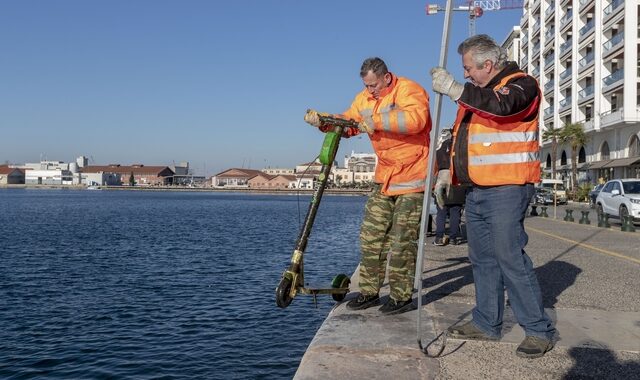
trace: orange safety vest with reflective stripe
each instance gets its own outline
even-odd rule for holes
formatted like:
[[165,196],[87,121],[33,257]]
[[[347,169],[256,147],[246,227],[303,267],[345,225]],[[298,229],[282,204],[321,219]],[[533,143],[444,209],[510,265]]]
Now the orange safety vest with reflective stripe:
[[[540,181],[539,145],[538,141],[539,129],[537,116],[530,121],[521,121],[538,112],[540,97],[539,94],[535,99],[526,109],[499,122],[482,115],[482,110],[473,112],[468,124],[468,139],[467,143],[468,157],[468,171],[469,177],[476,185],[489,186],[532,183],[536,183]],[[510,80],[528,75],[522,72],[518,72],[504,77],[494,88],[495,92],[505,86]],[[454,140],[458,131],[467,110],[459,107],[453,131]],[[456,152],[452,150],[450,170],[454,169],[453,161]]]
[[[357,94],[350,108],[340,116],[359,122],[365,120],[375,130],[370,137],[373,147],[378,159],[375,176],[375,182],[382,185],[381,192],[385,195],[395,195],[419,192],[423,192],[426,177],[429,148],[429,135],[431,128],[431,120],[429,110],[429,98],[427,92],[418,84],[408,79],[393,75],[392,83],[380,93],[378,101],[365,89]],[[353,131],[349,135],[357,134],[359,132]]]

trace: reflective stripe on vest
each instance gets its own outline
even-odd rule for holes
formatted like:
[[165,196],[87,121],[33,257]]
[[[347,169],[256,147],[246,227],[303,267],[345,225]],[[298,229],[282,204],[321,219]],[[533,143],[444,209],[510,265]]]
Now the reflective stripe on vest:
[[503,154],[487,155],[473,156],[469,157],[469,161],[470,165],[474,165],[478,166],[485,165],[504,164],[508,164],[529,163],[539,161],[539,152],[525,152],[521,153],[513,153]]
[[503,143],[530,142],[538,140],[538,131],[531,131],[529,132],[511,132],[489,133],[480,133],[470,136],[469,141],[470,144],[487,143]]
[[388,189],[390,191],[406,190],[415,189],[420,189],[424,188],[425,182],[424,180],[416,180],[414,181],[407,182],[401,183],[395,183],[389,184]]

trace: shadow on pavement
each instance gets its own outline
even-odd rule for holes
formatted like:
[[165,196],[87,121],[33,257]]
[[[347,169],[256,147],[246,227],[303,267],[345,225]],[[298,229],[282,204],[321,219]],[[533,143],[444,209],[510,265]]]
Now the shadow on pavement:
[[611,350],[607,349],[603,349],[579,347],[574,347],[569,350],[569,354],[575,362],[574,366],[567,372],[563,379],[640,379],[640,363],[635,361],[619,362]]
[[559,295],[565,290],[574,284],[577,276],[583,271],[575,265],[562,261],[550,261],[540,267],[536,268],[535,271],[539,281],[543,299],[543,304],[545,308],[551,308],[557,303]]
[[459,257],[445,260],[446,264],[440,267],[429,270],[429,272],[441,270],[447,268],[456,267],[462,264],[468,264],[446,272],[439,273],[434,276],[429,276],[423,280],[423,288],[427,288],[435,285],[442,284],[442,285],[430,291],[423,296],[423,305],[437,301],[449,295],[458,291],[465,286],[473,283],[473,276],[471,266],[467,257]]

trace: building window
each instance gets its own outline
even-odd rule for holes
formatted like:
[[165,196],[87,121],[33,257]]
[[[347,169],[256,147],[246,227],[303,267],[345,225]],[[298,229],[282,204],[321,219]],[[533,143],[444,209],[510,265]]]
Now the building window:
[[601,160],[609,160],[610,158],[610,152],[609,147],[607,142],[605,141],[602,145],[600,151],[601,156]]
[[566,151],[563,150],[561,156],[561,160],[560,164],[562,165],[566,165],[567,163],[567,158]]
[[548,154],[546,159],[546,163],[545,167],[547,168],[551,168],[551,156],[552,155]]
[[586,162],[586,153],[584,147],[581,147],[579,151],[578,158],[578,163],[582,163]]
[[639,139],[637,135],[634,135],[631,139],[629,146],[629,157],[631,157],[640,156],[640,137]]

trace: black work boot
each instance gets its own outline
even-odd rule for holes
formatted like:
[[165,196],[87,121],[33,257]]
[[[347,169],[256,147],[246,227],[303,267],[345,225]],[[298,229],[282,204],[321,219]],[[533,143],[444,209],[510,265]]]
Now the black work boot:
[[350,301],[346,305],[348,309],[355,310],[360,310],[368,308],[379,304],[379,294],[369,295],[359,294],[358,297]]
[[403,313],[414,309],[414,307],[411,299],[404,301],[396,301],[390,297],[389,300],[378,310],[382,313],[386,315],[390,315]]
[[460,326],[453,326],[448,328],[449,337],[456,339],[473,340],[485,340],[494,341],[499,339],[499,337],[493,337],[486,334],[478,328],[470,321]]

